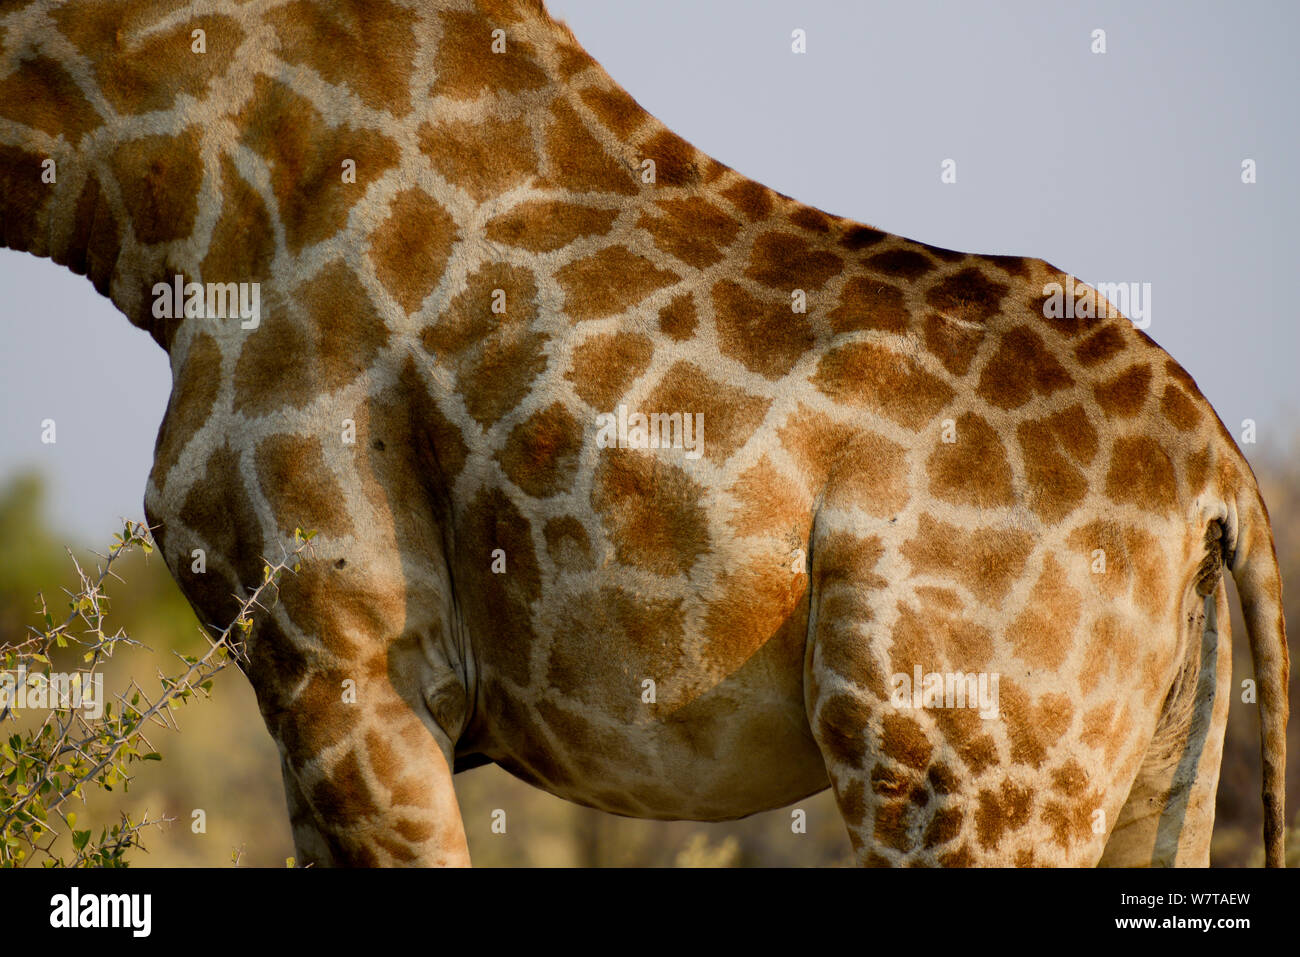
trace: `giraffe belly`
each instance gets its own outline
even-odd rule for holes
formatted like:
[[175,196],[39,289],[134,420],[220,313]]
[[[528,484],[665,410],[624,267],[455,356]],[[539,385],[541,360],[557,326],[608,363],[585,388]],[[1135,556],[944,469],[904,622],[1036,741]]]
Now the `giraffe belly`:
[[774,543],[759,565],[722,551],[719,565],[732,571],[717,576],[711,586],[696,591],[683,582],[661,585],[638,581],[612,565],[547,583],[527,619],[496,615],[497,627],[479,630],[473,642],[478,684],[473,747],[525,780],[575,802],[630,816],[708,820],[730,819],[781,806],[827,787],[829,782],[804,711],[803,667],[808,623],[807,574],[792,574],[784,543]]
[[[755,699],[753,689],[727,681],[665,717],[633,724],[598,709],[568,711],[557,705],[539,708],[543,726],[563,732],[504,741],[494,755],[495,762],[517,776],[562,798],[612,813],[655,819],[728,820],[783,806],[830,786],[824,764],[801,711],[789,706],[802,697]],[[505,701],[494,706],[507,715],[524,704]]]

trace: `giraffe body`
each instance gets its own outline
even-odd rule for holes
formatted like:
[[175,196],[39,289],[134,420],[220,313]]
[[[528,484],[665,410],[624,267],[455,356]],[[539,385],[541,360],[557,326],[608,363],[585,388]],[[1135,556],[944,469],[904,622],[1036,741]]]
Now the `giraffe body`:
[[[1231,676],[1224,565],[1242,588],[1263,702],[1269,861],[1278,857],[1287,656],[1268,518],[1247,465],[1189,375],[1090,289],[1069,318],[1053,315],[1047,289],[1073,280],[1039,260],[940,250],[820,212],[773,192],[704,156],[646,115],[533,0],[419,3],[354,0],[255,4],[10,0],[0,5],[0,212],[4,241],[82,271],[170,353],[174,379],[145,501],[169,567],[205,622],[222,623],[295,527],[316,529],[315,551],[250,641],[248,674],[280,752],[299,854],[318,863],[466,863],[452,773],[488,760],[567,799],[624,815],[721,821],[784,805],[832,785],[861,862],[873,864],[1205,864]],[[199,283],[259,283],[258,322],[160,316],[150,291],[177,275]],[[966,675],[998,692],[991,715],[952,701]],[[951,675],[947,692],[927,699],[926,675]],[[45,156],[61,166],[58,184],[38,183]]]

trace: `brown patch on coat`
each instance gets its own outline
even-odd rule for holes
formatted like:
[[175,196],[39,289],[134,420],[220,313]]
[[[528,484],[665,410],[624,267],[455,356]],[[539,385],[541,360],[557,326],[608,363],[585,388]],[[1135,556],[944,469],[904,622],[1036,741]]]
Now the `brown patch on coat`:
[[816,737],[819,745],[832,761],[849,768],[861,768],[866,749],[866,731],[871,719],[870,709],[856,696],[842,692],[824,698],[817,711]]
[[264,415],[287,406],[302,408],[322,393],[343,388],[368,369],[391,335],[355,274],[338,258],[327,265],[291,292],[292,308],[270,295],[262,303],[260,326],[246,334],[235,370],[234,410],[253,416]]
[[914,574],[933,574],[943,576],[965,587],[982,603],[996,608],[1020,575],[1033,545],[1033,537],[1028,533],[1012,528],[980,528],[970,531],[944,523],[927,514],[919,518],[917,535],[902,545],[902,555],[912,566]]
[[[541,595],[541,579],[531,524],[501,488],[481,489],[471,503],[456,515],[455,527],[457,579],[466,583],[461,599],[465,621],[475,622],[472,633],[483,673],[498,673],[518,684],[527,686],[531,681],[531,650],[537,639],[532,620],[532,606]],[[498,549],[505,555],[505,573],[493,573],[491,569]],[[511,697],[502,689],[498,703]],[[490,701],[485,689],[484,701]]]
[[1076,403],[1059,411],[1042,420],[1052,433],[1063,449],[1079,464],[1085,466],[1090,465],[1099,449],[1099,441],[1097,432],[1090,422],[1088,414],[1082,405]]
[[[1070,548],[1080,554],[1083,561],[1090,571],[1090,580],[1094,588],[1105,597],[1113,599],[1127,594],[1133,579],[1134,570],[1128,556],[1125,541],[1126,528],[1116,522],[1097,519],[1080,526],[1070,533],[1067,542]],[[1091,572],[1095,560],[1093,553],[1099,549],[1105,553],[1105,573]]]
[[977,389],[978,394],[997,408],[1009,410],[1023,405],[1036,395],[1048,396],[1056,391],[1073,385],[1074,381],[1043,342],[1042,338],[1028,326],[1019,326],[1003,335],[996,352],[989,360],[982,371]]
[[1174,466],[1163,446],[1156,440],[1143,434],[1117,438],[1112,446],[1110,466],[1106,478],[1105,492],[1114,502],[1132,505],[1155,514],[1165,514],[1177,504],[1177,484]]
[[[487,429],[520,403],[549,362],[542,348],[549,337],[532,327],[537,313],[537,285],[530,269],[492,261],[468,277],[466,290],[454,298],[435,322],[422,328],[421,340],[425,350],[456,372],[459,392],[471,416]],[[490,310],[496,288],[505,291],[505,312],[497,315]]]
[[654,204],[655,213],[643,212],[636,225],[649,233],[656,246],[664,252],[695,268],[703,269],[720,262],[739,231],[741,225],[717,206],[698,196],[658,201]]
[[915,590],[916,597],[927,605],[934,606],[949,610],[960,610],[965,607],[965,603],[957,592],[949,588],[934,586],[918,586]]
[[[58,245],[60,237],[49,237],[54,244],[48,250],[51,259],[78,274],[86,275],[102,295],[108,296],[121,246],[121,229],[97,176],[92,172],[87,175],[76,203],[73,227],[63,246]],[[41,199],[29,197],[23,185],[13,184],[3,167],[4,159],[0,151],[0,222],[10,227],[23,224],[27,218],[41,215]],[[130,319],[134,324],[147,330],[168,352],[180,320],[157,319],[152,314],[152,301],[147,299],[141,301],[138,314]],[[6,209],[5,199],[20,203],[30,199],[30,209],[20,210]],[[31,238],[37,242],[27,250],[40,255],[39,238],[49,233],[39,232]]]
[[739,502],[727,522],[740,538],[785,533],[809,523],[811,498],[803,487],[775,468],[767,456],[763,455],[759,460],[740,475],[728,491]]
[[[328,84],[350,88],[367,107],[401,117],[410,112],[410,86],[417,46],[413,28],[417,21],[415,12],[384,0],[331,0],[319,3],[312,0],[297,0],[287,5],[271,9],[262,16],[279,37],[278,55],[286,62],[315,70]],[[446,34],[438,49],[440,80],[448,77],[448,71],[461,69],[462,64],[451,65],[457,51]],[[466,75],[455,73],[455,79],[466,83]],[[365,69],[356,69],[359,63],[367,64]]]
[[155,446],[151,479],[160,492],[165,492],[167,477],[184,449],[210,416],[221,385],[221,352],[215,340],[204,332],[193,337],[173,384],[166,412],[160,426]]
[[764,285],[789,292],[795,289],[816,290],[843,270],[843,260],[838,256],[815,246],[801,235],[782,232],[767,232],[755,238],[745,275]]
[[631,723],[644,714],[645,706],[641,700],[641,681],[649,675],[658,678],[657,710],[672,702],[667,677],[681,672],[684,641],[684,615],[680,599],[654,598],[606,585],[597,591],[578,596],[561,610],[546,663],[545,677],[549,687],[566,696],[593,705],[612,720]]
[[867,268],[885,275],[898,278],[911,283],[937,267],[931,259],[915,249],[897,248],[883,251],[868,257],[864,262]]
[[201,265],[204,282],[270,282],[271,266],[276,249],[275,236],[270,213],[262,197],[240,174],[232,158],[224,152],[221,157],[221,213],[213,230],[207,253]]
[[41,55],[18,61],[16,69],[0,80],[0,116],[22,127],[40,130],[55,139],[62,135],[75,148],[85,135],[103,125],[103,121],[67,71],[57,60]]
[[927,775],[927,782],[934,794],[943,795],[955,793],[959,786],[958,776],[946,765],[941,763],[932,764]]
[[912,677],[915,666],[920,665],[924,674],[947,669],[963,673],[982,668],[990,662],[993,654],[993,635],[989,629],[971,621],[966,616],[951,614],[931,608],[918,608],[899,602],[896,623],[891,633],[890,657],[896,672]]
[[581,426],[561,403],[555,402],[515,426],[497,457],[507,477],[532,498],[543,498],[569,491],[578,467],[578,458],[583,442]]
[[882,415],[907,428],[918,430],[930,424],[956,394],[951,386],[925,369],[915,358],[874,342],[859,342],[846,343],[829,351],[822,356],[816,372],[811,379],[813,385],[834,401],[865,408]]
[[645,336],[627,333],[607,333],[589,337],[574,349],[570,368],[565,374],[565,378],[573,383],[574,390],[581,399],[602,412],[610,412],[631,385],[649,366],[653,353],[653,342]]
[[1199,449],[1195,449],[1187,453],[1185,461],[1185,473],[1189,492],[1193,494],[1204,489],[1209,473],[1212,457],[1212,451],[1211,446],[1207,445]]
[[564,312],[574,321],[599,318],[624,313],[654,292],[681,280],[677,273],[657,267],[648,259],[621,245],[605,247],[583,258],[570,262],[556,271],[555,278],[565,293]]
[[872,329],[899,334],[906,333],[911,323],[911,316],[900,289],[881,281],[858,275],[846,281],[836,307],[827,314],[832,330],[838,334]]
[[983,323],[1000,312],[1002,301],[1010,287],[1003,283],[988,279],[978,268],[967,268],[947,277],[927,291],[926,300],[929,305],[946,317],[973,323]]
[[1073,646],[1082,607],[1082,595],[1070,585],[1065,570],[1053,555],[1049,554],[1044,557],[1043,567],[1024,608],[1007,630],[1006,635],[1014,647],[1016,655],[1032,667],[1056,670],[1063,664]]
[[198,190],[202,181],[204,166],[200,153],[200,140],[198,128],[191,126],[175,136],[152,135],[126,141],[113,150],[109,160],[136,238],[142,244],[160,243],[185,238],[192,232],[198,211]]
[[[249,589],[260,583],[265,548],[260,521],[249,497],[239,465],[240,454],[224,443],[211,451],[177,512],[179,527],[164,527],[169,549],[175,547],[182,560],[178,567],[177,581],[185,595],[200,613],[200,620],[207,624],[222,627],[234,620],[240,602],[234,595],[239,584]],[[220,556],[232,565],[239,581],[231,581],[210,567],[204,575],[190,572],[191,549],[204,546],[212,556]]]
[[910,498],[910,485],[905,450],[898,444],[880,435],[835,422],[823,414],[800,405],[778,432],[780,443],[794,459],[807,483],[810,494],[825,487],[833,487],[836,503],[882,517],[895,515]]
[[655,160],[656,167],[655,180],[657,185],[678,186],[689,186],[711,180],[718,169],[719,164],[700,153],[682,138],[669,130],[661,130],[641,146],[640,156]]
[[1171,611],[1167,604],[1174,595],[1170,587],[1171,571],[1167,544],[1155,536],[1137,528],[1126,528],[1124,538],[1124,545],[1134,573],[1134,604],[1157,620],[1163,620],[1165,615]]
[[[1089,490],[1089,483],[1086,475],[1071,460],[1062,447],[1053,420],[1020,422],[1016,430],[1017,440],[1021,449],[1030,506],[1047,522],[1055,524],[1063,519],[1082,503]],[[1085,426],[1087,421],[1080,408],[1079,414]],[[1065,428],[1078,428],[1062,424]]]
[[888,663],[877,655],[866,635],[866,629],[875,618],[873,602],[887,583],[878,570],[878,564],[885,552],[879,536],[861,537],[845,531],[835,531],[818,538],[812,554],[811,580],[817,584],[818,602],[818,621],[814,640],[821,667],[846,678],[880,702],[887,702],[890,696]]
[[594,567],[589,537],[583,524],[574,516],[562,516],[546,520],[543,533],[548,553],[557,568],[581,570]]
[[775,565],[764,557],[720,575],[716,583],[718,596],[707,604],[702,620],[703,644],[701,655],[704,664],[713,674],[728,675],[740,668],[761,650],[784,660],[781,667],[796,673],[802,666],[807,633],[808,607],[808,578],[791,574],[787,566]]
[[864,784],[857,776],[851,778],[845,786],[836,788],[836,796],[841,815],[849,825],[861,825],[866,817],[867,809]]
[[558,69],[561,79],[567,81],[587,70],[597,67],[596,61],[580,47],[576,43],[563,41],[554,48],[558,59]]
[[[813,560],[812,574],[825,594],[830,594],[838,586],[842,586],[859,597],[877,589],[885,588],[889,582],[879,574],[878,565],[884,554],[884,547],[879,536],[859,536],[847,531],[835,530],[818,539]],[[870,606],[863,602],[856,613],[861,621],[871,620]],[[860,646],[859,651],[865,653],[868,649]]]
[[983,261],[998,267],[1011,275],[1027,279],[1031,273],[1031,261],[1019,256],[1005,255],[985,255],[978,258]]
[[1105,362],[1127,348],[1127,341],[1119,325],[1112,323],[1104,325],[1096,332],[1075,347],[1075,358],[1086,367]]
[[923,845],[927,850],[950,842],[958,837],[965,817],[964,811],[959,808],[944,808],[936,811],[933,816],[923,835]]
[[[993,737],[984,730],[987,722],[979,716],[978,710],[970,708],[948,708],[931,711],[938,732],[973,776],[978,776],[988,769],[999,764],[1000,760],[997,744]],[[954,782],[949,791],[957,790]]]
[[888,234],[869,226],[858,224],[849,224],[840,237],[839,241],[841,246],[851,251],[860,251],[875,245],[887,238]]
[[[182,93],[203,100],[212,79],[221,75],[237,60],[236,51],[245,34],[230,17],[212,14],[194,15],[165,30],[146,32],[159,18],[159,8],[150,1],[121,3],[64,3],[52,8],[51,15],[60,30],[92,65],[98,89],[117,113],[135,115],[171,109]],[[192,30],[204,29],[206,54],[192,53]]]
[[969,411],[956,420],[956,443],[939,442],[927,460],[930,493],[939,499],[953,503],[988,508],[1008,507],[1015,504],[1011,469],[1003,446],[992,426],[985,419]]
[[1203,416],[1195,401],[1188,396],[1180,387],[1171,382],[1166,384],[1161,400],[1161,409],[1165,417],[1180,431],[1188,431],[1198,427]]
[[[335,259],[295,289],[293,296],[310,321],[317,365],[313,379],[317,396],[323,390],[333,391],[349,385],[369,368],[392,335],[379,315],[357,275],[340,259]],[[263,383],[241,383],[241,396],[247,390],[262,387]],[[249,335],[249,340],[256,339],[260,328]],[[293,357],[301,362],[303,357]]]
[[480,122],[468,120],[448,120],[435,125],[423,122],[417,130],[417,146],[429,159],[436,172],[480,203],[523,184],[539,173],[539,161],[534,149],[531,129],[523,118],[506,119],[489,115]]
[[[355,750],[349,750],[312,786],[311,801],[316,817],[324,821],[357,823],[381,814],[381,799],[364,774]],[[364,859],[349,855],[348,860],[357,864],[369,863]],[[358,849],[365,847],[358,844]]]
[[[716,464],[723,463],[746,442],[762,422],[771,404],[771,399],[752,395],[737,387],[713,380],[702,369],[690,362],[680,361],[672,365],[642,404],[648,410],[670,410],[660,414],[703,415],[703,425],[693,439],[702,444],[704,457]],[[681,434],[679,426],[675,434]]]
[[[46,207],[54,194],[49,184],[42,183],[43,163],[46,157],[0,143],[0,239],[7,248],[45,255],[48,230],[44,228],[49,217]],[[99,183],[95,180],[96,197]]]
[[947,868],[966,868],[975,866],[974,857],[967,846],[963,844],[955,851],[942,855],[939,859],[940,866]]
[[916,848],[917,838],[915,825],[917,814],[906,800],[880,802],[876,809],[873,834],[875,840],[879,845],[906,853]]
[[799,228],[819,233],[830,233],[833,223],[837,221],[839,217],[834,217],[816,208],[805,206],[801,206],[790,212],[787,217],[788,221]]
[[763,221],[771,215],[774,205],[773,199],[775,195],[770,189],[752,180],[744,180],[721,191],[721,195],[730,201],[734,207],[751,222]]
[[916,248],[924,250],[932,256],[944,262],[951,263],[957,263],[971,258],[969,254],[962,252],[919,242],[911,241],[910,244]]
[[1097,839],[1093,829],[1093,816],[1096,811],[1103,808],[1104,792],[1099,790],[1089,793],[1080,790],[1073,801],[1048,799],[1044,804],[1041,813],[1042,821],[1051,828],[1053,843],[1068,852],[1076,845],[1086,845]]
[[648,115],[630,95],[616,86],[589,86],[579,91],[579,95],[585,105],[596,115],[597,119],[621,140],[629,140],[644,121]]
[[326,463],[321,443],[315,436],[270,435],[258,445],[254,459],[259,485],[277,520],[281,534],[292,538],[295,528],[312,529],[328,537],[338,537],[352,534],[354,526],[346,509],[342,491],[333,473]]
[[665,576],[688,572],[710,547],[707,514],[702,503],[704,492],[682,469],[665,461],[656,452],[626,449],[604,449],[592,483],[592,505],[601,516],[618,559],[622,563]]
[[999,711],[1006,728],[1011,747],[1010,756],[1012,761],[1039,769],[1047,759],[1048,750],[1061,739],[1070,726],[1073,716],[1073,708],[1067,695],[1054,693],[1044,694],[1035,705],[1030,695],[1014,682],[1004,678],[999,687]]
[[[626,196],[636,195],[639,190],[639,181],[632,170],[625,167],[609,154],[603,145],[587,128],[573,107],[562,99],[556,99],[552,105],[550,123],[546,125],[545,140],[550,172],[539,185],[574,193],[592,192],[620,194]],[[529,143],[532,134],[527,132]]]
[[421,189],[411,188],[397,194],[391,202],[389,217],[371,234],[370,253],[378,279],[408,314],[414,313],[440,281],[460,232],[451,216],[440,204]]
[[913,769],[924,771],[928,766],[934,750],[921,726],[910,716],[897,713],[886,713],[883,718],[880,745],[881,753]]
[[721,280],[712,287],[712,294],[720,352],[738,361],[750,370],[774,381],[789,373],[795,365],[814,345],[815,337],[807,315],[791,313],[789,299],[763,300],[754,298],[742,286],[730,280]]
[[924,327],[926,348],[936,356],[948,371],[955,376],[965,376],[985,335],[982,329],[960,324],[936,313],[929,313],[926,318]]
[[536,252],[550,252],[564,247],[581,238],[608,234],[618,214],[617,210],[561,201],[536,200],[523,203],[495,217],[486,224],[485,231],[489,240]]
[[[504,52],[494,52],[492,32],[500,25],[479,11],[442,10],[437,13],[442,34],[437,46],[437,77],[430,90],[431,95],[441,95],[460,100],[474,100],[484,93],[499,95],[540,89],[547,84],[547,76],[530,44],[507,34]],[[350,58],[345,62],[351,65],[358,61]]]
[[1093,391],[1098,404],[1107,417],[1130,418],[1140,413],[1150,392],[1152,373],[1151,366],[1147,363],[1137,363],[1119,373],[1108,381],[1096,384]]
[[1090,624],[1088,640],[1083,658],[1083,667],[1079,675],[1079,689],[1083,695],[1090,695],[1102,679],[1119,682],[1132,671],[1137,661],[1139,642],[1136,633],[1120,618],[1111,614],[1104,614]]
[[[307,246],[329,239],[342,229],[352,208],[362,199],[370,183],[398,162],[400,153],[396,144],[375,130],[329,125],[311,102],[279,81],[259,74],[253,78],[253,94],[232,121],[242,132],[240,141],[266,160],[289,252],[295,254]],[[342,182],[343,161],[355,160],[357,175],[355,184]]]
[[681,342],[691,339],[694,335],[698,320],[694,297],[690,292],[674,298],[658,312],[660,331],[671,339]]
[[1030,820],[1033,798],[1032,792],[1029,788],[1017,785],[1010,781],[1003,781],[998,790],[986,788],[980,790],[974,815],[977,838],[981,847],[987,850],[996,848],[1004,836],[1024,827]]

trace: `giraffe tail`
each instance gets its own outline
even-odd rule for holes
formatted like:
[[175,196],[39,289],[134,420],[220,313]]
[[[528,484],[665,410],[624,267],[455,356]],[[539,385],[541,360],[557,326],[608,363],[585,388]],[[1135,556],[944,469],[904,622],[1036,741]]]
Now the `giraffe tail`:
[[1226,562],[1237,585],[1248,635],[1259,696],[1263,779],[1262,792],[1264,816],[1263,833],[1267,867],[1285,867],[1285,805],[1286,731],[1288,716],[1289,661],[1282,602],[1281,581],[1267,510],[1253,480],[1241,486],[1235,505],[1229,507]]

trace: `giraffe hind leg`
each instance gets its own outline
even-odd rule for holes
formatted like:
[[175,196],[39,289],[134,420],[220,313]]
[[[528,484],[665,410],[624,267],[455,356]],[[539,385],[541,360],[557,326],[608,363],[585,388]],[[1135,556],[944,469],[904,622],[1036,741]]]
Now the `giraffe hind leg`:
[[[859,863],[868,866],[1095,866],[1102,854],[1106,837],[1095,821],[1115,819],[1129,791],[1130,777],[1118,782],[1119,769],[1130,760],[1136,769],[1141,746],[1105,758],[1082,740],[1081,723],[1072,718],[1050,670],[1007,677],[1005,660],[979,652],[980,626],[959,603],[936,605],[909,585],[876,573],[871,558],[889,554],[889,541],[828,534],[814,548],[810,629],[805,671],[807,714]],[[917,668],[944,676],[975,678],[975,690],[941,703],[894,692],[900,678],[912,678]],[[987,709],[978,680],[984,677],[991,692],[995,673],[1001,680],[1001,708],[994,693]],[[1034,702],[1042,702],[1036,716],[1027,713]],[[1065,728],[1044,726],[1052,718]]]
[[1166,704],[1165,713],[1129,795],[1118,816],[1100,865],[1129,867],[1208,866],[1216,796],[1228,710],[1232,671],[1230,631],[1226,587],[1221,578],[1215,589],[1201,600],[1202,614],[1194,617],[1195,633],[1189,628],[1187,662]]
[[[1015,862],[1006,842],[979,842],[974,821],[982,796],[972,780],[972,770],[957,751],[962,735],[978,735],[981,719],[973,712],[948,717],[945,727],[930,712],[901,710],[890,703],[889,677],[892,665],[869,581],[836,573],[822,575],[822,569],[840,567],[830,556],[835,546],[832,540],[814,551],[813,618],[805,667],[806,703],[809,719],[858,862],[861,866],[944,866],[1009,865]],[[1011,832],[1028,822],[1028,792],[1011,785],[996,794],[989,828]]]

